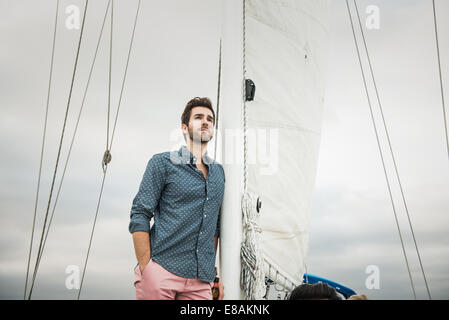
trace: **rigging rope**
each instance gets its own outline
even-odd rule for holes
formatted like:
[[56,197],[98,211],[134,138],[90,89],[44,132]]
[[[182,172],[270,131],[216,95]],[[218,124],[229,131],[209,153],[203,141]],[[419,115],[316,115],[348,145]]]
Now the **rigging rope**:
[[245,194],[247,191],[247,160],[247,114],[246,91],[246,0],[243,0],[243,58],[243,64],[242,62],[243,68],[242,90],[243,108],[243,131],[244,129],[243,135],[244,141],[243,139],[244,147],[244,178],[243,180],[244,186],[243,190]]
[[[294,279],[285,272],[280,270],[281,268],[271,261],[266,257],[264,257],[265,267],[265,275],[266,287],[267,287],[265,295],[262,299],[270,299],[270,295],[271,287],[273,287],[277,293],[277,300],[281,299],[282,292],[285,294],[283,299],[287,299],[289,295],[302,281],[299,282]],[[273,268],[274,272],[271,272]]]
[[[110,153],[112,146],[115,131],[121,103],[124,87],[126,80],[127,72],[135,34],[135,31],[140,10],[141,0],[139,0],[134,21],[134,24],[128,52],[127,60],[124,73],[118,105],[112,134],[110,143],[107,147],[106,151]],[[91,233],[85,262],[81,281],[77,299],[79,300],[82,289],[83,284],[92,242],[94,233],[100,205],[103,191],[105,178],[107,173],[108,163],[103,162],[103,178],[99,196],[93,225]],[[111,33],[112,33],[113,1],[112,0],[111,11]],[[111,35],[111,47],[112,45],[112,34]],[[109,96],[110,94],[110,86],[109,88]],[[111,70],[111,63],[109,67]],[[110,98],[107,100],[110,101]],[[109,122],[109,115],[108,120]]]
[[120,93],[119,97],[118,106],[115,118],[111,140],[109,147],[109,150],[111,150],[116,128],[117,121],[120,109],[122,99],[123,95],[125,82],[127,75],[129,63],[130,58],[132,49],[136,26],[139,14],[141,4],[141,0],[139,0],[138,3],[135,19],[132,33],[131,40],[128,52],[127,60],[126,64]]
[[37,213],[37,208],[39,196],[40,184],[42,166],[45,141],[47,124],[49,103],[50,97],[52,79],[54,60],[55,46],[56,40],[56,36],[58,17],[59,5],[60,1],[57,0],[56,7],[55,19],[54,28],[52,49],[49,80],[48,87],[47,96],[45,117],[43,134],[41,151],[39,168],[37,188],[36,196],[35,201],[35,205],[33,219],[31,236],[27,267],[26,279],[25,284],[23,300],[27,299],[26,298],[26,294],[28,281],[31,256],[32,251],[34,234],[36,217]]
[[111,91],[112,64],[112,58],[113,36],[113,2],[112,0],[111,13],[110,35],[109,62],[109,76],[108,93],[107,116],[107,121],[106,144],[106,149],[103,156],[102,165],[103,170],[105,173],[105,166],[110,163],[110,162],[112,158],[109,148],[109,136],[110,114]]
[[64,135],[67,119],[73,88],[74,81],[76,73],[79,55],[82,39],[84,28],[87,9],[89,0],[86,0],[86,2],[84,10],[83,19],[78,45],[74,67],[69,94],[63,126],[58,151],[55,168],[52,181],[49,198],[48,202],[44,221],[43,228],[38,251],[38,255],[37,257],[31,285],[29,294],[28,298],[30,301],[32,293],[38,268],[40,262],[40,258],[42,247],[47,221],[53,190],[59,162]]
[[261,251],[259,247],[259,237],[262,230],[258,224],[259,213],[257,209],[257,196],[248,193],[247,186],[247,173],[248,169],[247,162],[247,115],[246,92],[246,13],[246,0],[243,0],[243,60],[243,81],[242,85],[243,111],[243,139],[244,149],[243,156],[244,160],[243,195],[241,204],[243,220],[243,240],[241,244],[241,249],[240,253],[241,263],[240,286],[245,291],[245,300],[262,299],[266,292],[264,277],[264,262]]
[[439,41],[437,27],[436,11],[435,4],[435,0],[432,1],[433,5],[433,13],[434,25],[436,44],[438,62],[439,72],[439,76],[440,88],[442,104],[445,132],[446,143],[447,147],[448,156],[449,158],[449,141],[448,128],[446,115],[445,104],[444,96],[443,83],[442,76],[441,61],[440,56]]
[[399,174],[389,134],[384,115],[382,106],[379,95],[377,84],[375,79],[370,57],[364,34],[359,12],[356,0],[353,0],[356,10],[359,24],[367,58],[369,65],[371,75],[373,82],[378,103],[382,118],[382,120],[386,135],[390,152],[393,162],[396,175],[400,189],[402,199],[406,213],[414,244],[415,248],[424,280],[429,299],[431,299],[431,295],[424,270],[413,227],[410,216],[401,180]]
[[109,0],[106,9],[103,20],[102,26],[96,48],[92,64],[90,70],[86,86],[84,91],[83,98],[79,112],[71,142],[65,164],[58,190],[48,225],[41,252],[39,259],[41,259],[43,253],[50,229],[53,220],[56,207],[58,202],[64,179],[71,153],[75,139],[80,120],[84,105],[91,78],[97,55],[103,32],[104,27],[109,9],[110,4],[111,0]]
[[214,144],[214,160],[216,160],[217,146],[218,132],[219,126],[218,121],[219,123],[219,105],[220,97],[221,77],[221,70],[222,50],[222,40],[220,37],[219,56],[219,62],[218,75],[217,96],[216,121],[215,119],[215,135],[216,133]]
[[352,31],[356,48],[361,71],[365,90],[366,95],[368,102],[369,107],[374,130],[381,159],[386,180],[389,194],[399,235],[402,248],[407,268],[410,281],[415,299],[416,299],[416,294],[406,253],[402,236],[392,195],[390,184],[387,173],[386,168],[385,162],[380,144],[380,142],[377,127],[374,118],[373,111],[369,94],[367,86],[365,74],[363,68],[360,52],[356,36],[353,22],[348,0],[346,0],[347,9],[350,20]]

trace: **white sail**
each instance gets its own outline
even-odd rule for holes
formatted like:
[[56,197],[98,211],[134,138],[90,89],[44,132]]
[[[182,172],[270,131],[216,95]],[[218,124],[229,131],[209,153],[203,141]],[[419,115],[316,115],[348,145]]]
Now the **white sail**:
[[262,203],[260,222],[262,229],[261,246],[265,260],[272,266],[266,270],[271,271],[270,278],[274,280],[276,272],[288,281],[284,284],[288,287],[302,282],[308,245],[308,229],[314,183],[318,159],[324,95],[324,74],[328,33],[326,25],[328,13],[327,0],[246,0],[246,78],[252,79],[257,87],[254,101],[247,102],[248,110],[248,150],[257,155],[255,164],[249,163],[248,182],[248,191],[260,196]]
[[238,139],[229,144],[229,130],[244,130],[243,73],[246,68],[246,79],[252,79],[256,86],[255,100],[246,102],[247,137],[246,160],[247,192],[260,197],[262,204],[260,223],[262,229],[260,245],[266,264],[266,275],[288,289],[302,281],[308,242],[308,226],[319,148],[324,89],[325,52],[328,35],[326,27],[327,17],[327,0],[245,0],[225,0],[223,4],[223,23],[222,27],[223,49],[220,127],[223,136],[222,159],[226,174],[226,190],[222,208],[220,256],[221,273],[227,299],[242,299],[244,295],[240,287],[240,245],[243,238],[241,201],[244,190],[245,167],[242,162],[229,162],[229,154],[244,150],[244,141]]

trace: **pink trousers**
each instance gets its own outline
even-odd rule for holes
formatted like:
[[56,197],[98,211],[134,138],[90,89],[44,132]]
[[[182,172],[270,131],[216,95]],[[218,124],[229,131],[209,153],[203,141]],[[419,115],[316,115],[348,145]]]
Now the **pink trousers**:
[[165,269],[160,265],[151,259],[142,272],[141,273],[139,265],[134,270],[135,278],[134,285],[136,289],[136,300],[212,300],[212,290],[213,282],[206,282],[196,279],[189,279],[181,277],[170,272]]

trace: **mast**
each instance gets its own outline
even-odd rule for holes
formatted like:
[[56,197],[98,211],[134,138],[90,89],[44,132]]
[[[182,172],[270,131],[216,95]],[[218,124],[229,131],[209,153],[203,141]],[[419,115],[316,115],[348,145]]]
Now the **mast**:
[[243,299],[243,294],[240,288],[240,247],[242,235],[241,199],[243,191],[243,162],[241,157],[243,150],[243,140],[241,136],[243,129],[243,120],[241,116],[243,105],[242,97],[243,83],[243,61],[242,57],[243,45],[242,0],[223,0],[222,29],[222,46],[223,58],[222,62],[221,103],[220,127],[223,139],[222,148],[222,163],[226,174],[225,191],[221,214],[220,256],[221,268],[221,276],[225,291],[225,299]]

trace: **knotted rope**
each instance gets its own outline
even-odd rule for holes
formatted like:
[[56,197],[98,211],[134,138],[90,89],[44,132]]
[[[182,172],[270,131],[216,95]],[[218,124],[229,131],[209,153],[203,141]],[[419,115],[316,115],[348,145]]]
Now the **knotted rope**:
[[241,244],[241,254],[240,252],[241,264],[240,285],[245,294],[245,300],[257,300],[262,299],[265,294],[266,290],[264,278],[264,262],[259,244],[260,236],[262,230],[258,223],[259,217],[259,213],[256,207],[257,205],[257,197],[246,192],[242,198],[243,228],[243,236],[244,238]]

